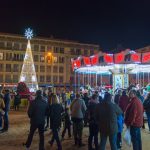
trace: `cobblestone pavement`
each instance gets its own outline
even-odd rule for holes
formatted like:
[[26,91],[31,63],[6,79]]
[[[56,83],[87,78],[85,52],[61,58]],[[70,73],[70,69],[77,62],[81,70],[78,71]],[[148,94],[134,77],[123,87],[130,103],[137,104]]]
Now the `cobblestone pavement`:
[[[17,112],[11,111],[10,114],[9,119],[10,117],[10,128],[8,132],[0,134],[0,150],[23,150],[25,149],[22,145],[23,142],[25,142],[28,134],[29,128],[29,120],[25,112]],[[64,141],[62,141],[63,149],[64,150],[76,150],[78,149],[83,150],[87,150],[88,129],[89,128],[84,128],[83,141],[83,142],[87,145],[81,148],[75,147],[73,144],[73,140],[72,138],[70,139],[66,137]],[[142,128],[142,134],[143,150],[150,150],[150,145],[149,138],[150,140],[150,135],[147,129],[143,130]],[[45,149],[48,150],[56,150],[56,145],[55,145],[51,148],[49,144],[48,143],[49,140],[51,135],[50,136],[50,131],[46,131],[45,134]],[[31,150],[38,150],[38,132],[36,132],[32,143]],[[131,148],[129,147],[123,142],[123,145],[122,150],[132,150],[132,146]],[[106,150],[110,150],[109,143],[108,141],[107,143]]]

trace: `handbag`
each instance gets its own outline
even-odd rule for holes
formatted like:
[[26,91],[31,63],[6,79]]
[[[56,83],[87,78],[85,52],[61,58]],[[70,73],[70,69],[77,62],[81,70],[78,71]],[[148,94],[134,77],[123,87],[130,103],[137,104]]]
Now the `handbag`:
[[0,108],[0,112],[3,117],[5,115],[5,111],[1,109]]
[[130,128],[127,128],[125,131],[123,139],[124,139],[125,143],[129,146],[131,146],[131,141]]

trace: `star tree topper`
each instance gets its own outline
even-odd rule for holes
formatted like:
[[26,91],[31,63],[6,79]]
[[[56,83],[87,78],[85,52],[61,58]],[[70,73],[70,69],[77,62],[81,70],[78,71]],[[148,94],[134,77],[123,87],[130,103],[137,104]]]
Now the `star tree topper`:
[[31,40],[33,37],[33,30],[29,28],[28,27],[25,31],[25,37],[29,40]]

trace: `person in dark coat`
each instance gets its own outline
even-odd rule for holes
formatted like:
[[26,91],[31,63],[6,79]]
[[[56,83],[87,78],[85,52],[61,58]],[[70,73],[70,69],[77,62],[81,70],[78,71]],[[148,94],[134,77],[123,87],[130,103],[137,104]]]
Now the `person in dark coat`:
[[27,150],[28,150],[31,144],[34,133],[36,129],[38,129],[40,138],[39,146],[39,150],[44,150],[44,132],[45,118],[46,114],[47,116],[48,110],[48,106],[46,102],[43,98],[42,95],[42,93],[39,89],[36,93],[36,97],[35,100],[33,100],[30,104],[28,111],[28,115],[30,119],[30,132],[27,139],[26,143],[24,145],[26,146]]
[[117,104],[118,106],[121,95],[121,90],[118,90],[117,94],[115,94],[114,100],[115,104]]
[[51,144],[51,147],[56,139],[58,150],[62,150],[62,146],[59,138],[58,132],[61,126],[61,114],[63,113],[63,109],[62,105],[59,104],[59,100],[57,96],[57,95],[54,94],[52,97],[52,104],[50,108],[50,128],[52,129],[52,133],[53,135],[50,141],[49,142],[50,146]]
[[10,108],[10,94],[9,90],[5,90],[4,100],[5,106],[4,111],[5,113],[3,117],[4,121],[4,129],[3,127],[2,132],[8,131],[9,125],[9,120],[8,115]]
[[[43,96],[47,98],[47,103],[49,107],[49,111],[50,110],[51,104],[52,103],[51,100],[53,94],[52,91],[49,91],[48,93],[48,97],[47,95]],[[46,117],[46,120],[45,125],[46,123],[45,127],[45,131],[48,129],[46,128],[50,128],[50,113],[48,113]]]
[[66,132],[67,129],[68,131],[68,137],[72,138],[71,137],[71,121],[69,113],[69,109],[67,108],[65,108],[65,113],[63,114],[64,118],[64,129],[62,133],[62,138],[63,140]]
[[98,150],[98,127],[95,116],[95,109],[97,105],[99,102],[98,98],[97,100],[97,95],[95,94],[93,94],[91,100],[89,102],[87,110],[88,114],[89,130],[88,146],[88,148],[89,150],[93,150],[92,146],[92,142],[94,138],[95,150]]
[[147,98],[145,100],[143,104],[147,117],[148,124],[149,130],[150,132],[150,93],[148,93]]
[[103,102],[102,102],[96,106],[95,115],[96,113],[96,120],[98,124],[100,132],[101,139],[100,144],[100,150],[105,150],[106,143],[107,139],[107,137],[109,137],[110,145],[112,150],[117,150],[117,143],[116,145],[117,137],[118,127],[117,120],[117,116],[121,114],[122,114],[122,112],[120,108],[115,104],[111,102],[112,97],[111,94],[110,94],[106,92],[104,98]]
[[119,106],[122,110],[123,112],[124,113],[126,109],[128,104],[129,104],[129,98],[126,94],[126,91],[123,91],[119,101]]
[[19,110],[19,106],[21,102],[21,97],[19,93],[17,93],[19,92],[15,93],[14,100],[14,110]]
[[[83,99],[85,103],[86,107],[88,107],[88,103],[90,99],[88,95],[88,93],[84,93]],[[86,128],[88,121],[88,112],[86,110],[84,118],[84,125]]]
[[73,91],[71,91],[70,98],[71,102],[75,99],[75,95]]

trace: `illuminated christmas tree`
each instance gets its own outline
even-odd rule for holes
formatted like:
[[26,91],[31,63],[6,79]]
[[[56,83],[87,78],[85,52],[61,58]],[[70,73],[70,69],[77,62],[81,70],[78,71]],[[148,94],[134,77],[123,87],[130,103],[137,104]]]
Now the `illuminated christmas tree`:
[[26,83],[27,87],[29,88],[30,92],[35,92],[38,88],[37,78],[36,75],[35,68],[32,55],[31,46],[30,41],[33,36],[33,32],[29,27],[25,32],[25,36],[26,36],[28,40],[27,47],[25,55],[23,64],[21,73],[19,82],[23,82]]

